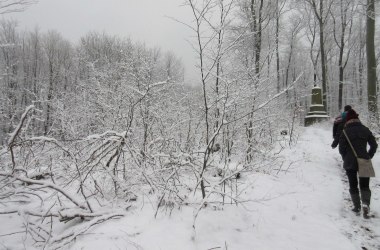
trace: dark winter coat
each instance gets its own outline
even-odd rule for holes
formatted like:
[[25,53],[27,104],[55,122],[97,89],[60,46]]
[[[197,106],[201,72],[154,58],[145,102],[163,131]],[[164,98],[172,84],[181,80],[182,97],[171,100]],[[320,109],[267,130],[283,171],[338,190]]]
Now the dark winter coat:
[[332,148],[334,148],[338,146],[339,140],[341,134],[345,124],[341,117],[337,117],[334,122],[333,129],[333,143],[331,145]]
[[[346,123],[344,130],[349,138],[359,158],[370,159],[374,156],[378,145],[371,131],[361,123],[357,118]],[[343,159],[344,163],[343,167],[347,170],[358,170],[357,160],[343,132],[343,130],[339,140],[339,151]],[[369,152],[367,150],[367,142],[370,146]]]
[[344,126],[343,118],[342,120],[342,115],[339,115],[339,116],[335,118],[333,128],[333,138],[335,138],[336,137],[339,130],[338,128],[339,128],[342,123]]

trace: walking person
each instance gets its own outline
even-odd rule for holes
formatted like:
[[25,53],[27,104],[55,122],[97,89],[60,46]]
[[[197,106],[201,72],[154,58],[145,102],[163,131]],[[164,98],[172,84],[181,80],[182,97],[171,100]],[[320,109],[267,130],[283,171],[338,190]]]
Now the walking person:
[[[362,202],[363,214],[363,218],[368,218],[370,209],[371,191],[369,187],[370,177],[358,177],[358,165],[356,157],[346,137],[347,136],[356,152],[358,158],[371,159],[374,155],[378,146],[374,136],[370,130],[359,121],[358,114],[352,109],[348,111],[347,110],[346,121],[343,131],[346,132],[341,134],[339,141],[339,151],[343,159],[343,166],[346,171],[349,183],[349,190],[354,207],[352,211],[358,214],[360,213]],[[367,152],[367,142],[370,147]],[[359,195],[358,183],[360,189],[360,193]]]
[[331,146],[333,149],[337,147],[339,142],[339,139],[345,124],[346,120],[346,116],[348,111],[352,109],[353,108],[349,105],[344,106],[344,110],[339,116],[335,118],[333,128],[333,142],[331,145]]

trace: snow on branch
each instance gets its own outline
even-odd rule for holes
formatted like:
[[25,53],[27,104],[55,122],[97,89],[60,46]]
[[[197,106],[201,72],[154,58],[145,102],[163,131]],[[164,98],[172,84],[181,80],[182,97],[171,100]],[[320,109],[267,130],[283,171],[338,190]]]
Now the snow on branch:
[[57,143],[58,141],[54,138],[52,138],[44,136],[36,136],[38,137],[33,137],[26,139],[29,141],[44,141],[53,143]]
[[[60,221],[65,221],[74,218],[78,217],[85,218],[92,218],[104,216],[105,214],[109,214],[106,212],[90,213],[86,211],[80,210],[82,209],[78,209],[74,208],[76,209],[68,209],[57,212],[59,213]],[[128,209],[129,207],[125,208]]]
[[101,134],[96,134],[90,135],[85,139],[90,140],[97,139],[101,139],[108,136],[113,136],[123,138],[126,136],[126,131],[120,133],[115,131],[109,130],[110,131],[105,131],[105,132]]
[[154,83],[148,85],[149,89],[152,88],[159,86],[161,86],[168,83],[169,81],[170,80],[165,80],[167,81],[163,81]]
[[5,14],[15,12],[19,12],[23,11],[29,6],[32,4],[37,3],[37,0],[0,0],[0,14]]
[[15,213],[20,214],[24,214],[39,217],[56,217],[60,216],[58,214],[47,212],[49,213],[39,212],[34,210],[22,208],[23,209],[19,209],[13,208],[15,209],[2,210],[0,211],[0,215],[3,214],[11,214]]
[[111,214],[107,214],[94,219],[88,222],[83,223],[79,226],[73,228],[69,228],[66,232],[59,236],[55,237],[52,238],[50,243],[51,249],[58,249],[63,247],[69,244],[79,236],[84,233],[92,227],[96,225],[111,219],[122,217],[126,214],[122,213],[113,213]]
[[62,188],[55,184],[47,181],[43,181],[35,180],[29,178],[18,176],[13,175],[9,173],[4,172],[0,172],[0,176],[10,177],[25,183],[28,184],[32,184],[39,185],[41,189],[47,187],[59,192],[60,193],[70,200],[72,203],[81,208],[87,210],[87,209],[80,200],[73,196],[67,192]]
[[277,99],[281,96],[285,94],[290,90],[293,89],[294,86],[298,81],[303,74],[300,74],[293,82],[292,84],[291,84],[286,88],[282,90],[282,91],[271,97],[266,101],[258,105],[254,110],[244,114],[232,120],[225,123],[225,125],[232,123],[245,118],[253,113],[258,111],[266,106],[270,103]]
[[303,74],[299,75],[295,81],[288,87],[282,91],[275,95],[265,102],[259,105],[255,111],[256,111],[263,108],[264,107],[274,100],[276,99],[287,92],[292,89],[294,85],[302,75]]
[[0,44],[0,48],[12,48],[18,46],[18,44],[12,43],[3,43],[5,44]]
[[168,83],[169,83],[169,79],[165,81],[156,82],[156,83],[149,84],[145,93],[137,89],[132,87],[133,86],[128,86],[126,87],[133,91],[140,95],[140,96],[145,97],[151,88],[153,88],[164,85]]
[[11,147],[15,140],[15,139],[18,135],[19,134],[22,127],[29,112],[33,110],[36,107],[33,105],[31,105],[27,107],[22,115],[19,123],[16,128],[10,135],[10,137],[8,141],[8,147]]

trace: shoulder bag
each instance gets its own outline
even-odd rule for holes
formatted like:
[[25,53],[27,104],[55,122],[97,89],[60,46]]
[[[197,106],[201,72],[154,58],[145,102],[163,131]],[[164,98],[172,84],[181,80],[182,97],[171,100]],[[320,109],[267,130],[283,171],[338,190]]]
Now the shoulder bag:
[[375,177],[375,174],[374,169],[372,164],[371,159],[367,159],[361,158],[358,157],[356,152],[352,144],[345,131],[344,129],[343,132],[354,154],[357,160],[358,166],[359,177]]

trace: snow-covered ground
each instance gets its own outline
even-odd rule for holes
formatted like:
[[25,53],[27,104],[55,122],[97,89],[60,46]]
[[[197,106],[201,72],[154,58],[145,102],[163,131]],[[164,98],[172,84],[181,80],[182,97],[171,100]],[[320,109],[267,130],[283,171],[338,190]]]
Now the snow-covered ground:
[[[223,207],[209,205],[200,212],[193,229],[193,217],[196,206],[185,206],[180,209],[176,208],[166,213],[162,212],[154,219],[155,209],[147,199],[144,206],[132,208],[127,216],[119,220],[108,221],[88,231],[71,245],[68,249],[86,249],[90,250],[117,249],[160,249],[165,250],[176,249],[248,249],[267,250],[292,249],[335,250],[380,249],[380,183],[376,178],[371,179],[372,197],[371,211],[376,216],[368,221],[351,213],[348,189],[346,178],[341,166],[341,159],[337,149],[331,149],[331,126],[326,124],[315,127],[305,128],[295,147],[280,152],[285,163],[270,175],[261,173],[244,174],[239,181],[247,183],[242,197],[245,202],[240,205],[228,204]],[[22,244],[15,245],[16,235],[0,237],[0,249],[25,249]],[[0,216],[0,235],[12,233],[21,230],[10,226],[9,216]],[[374,158],[375,169],[380,176],[380,152]]]

